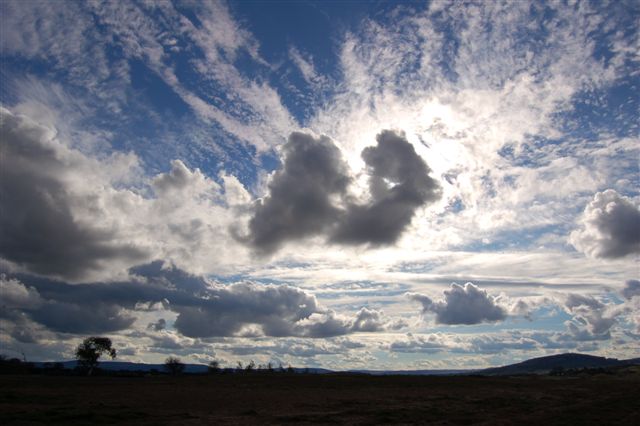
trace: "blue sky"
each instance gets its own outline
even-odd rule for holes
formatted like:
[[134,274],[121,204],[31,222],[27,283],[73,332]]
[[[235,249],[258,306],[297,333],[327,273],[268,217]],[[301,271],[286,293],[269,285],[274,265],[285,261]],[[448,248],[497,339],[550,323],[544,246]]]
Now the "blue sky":
[[78,2],[6,1],[1,3],[0,122],[2,128],[0,246],[1,347],[10,356],[23,352],[36,361],[69,358],[79,341],[90,334],[111,336],[123,360],[155,362],[174,354],[190,362],[217,360],[232,367],[239,360],[335,368],[460,368],[496,365],[551,353],[574,351],[624,358],[638,355],[640,330],[640,227],[638,9],[636,2],[250,2]]

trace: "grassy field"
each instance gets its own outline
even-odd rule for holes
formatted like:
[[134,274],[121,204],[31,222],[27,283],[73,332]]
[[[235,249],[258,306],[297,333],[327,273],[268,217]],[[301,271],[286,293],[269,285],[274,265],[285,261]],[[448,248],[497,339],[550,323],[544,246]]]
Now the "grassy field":
[[97,377],[16,375],[0,376],[0,425],[55,424],[66,425],[111,424],[175,425],[300,424],[470,424],[593,425],[640,424],[640,374],[600,375],[580,377],[461,377],[322,375],[240,375],[128,377]]

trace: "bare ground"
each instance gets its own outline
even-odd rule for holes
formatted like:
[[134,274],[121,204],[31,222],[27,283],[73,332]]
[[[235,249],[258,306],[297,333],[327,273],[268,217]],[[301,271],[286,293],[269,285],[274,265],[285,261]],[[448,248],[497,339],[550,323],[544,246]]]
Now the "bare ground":
[[7,425],[56,424],[65,425],[108,424],[169,425],[308,424],[425,424],[448,425],[452,424],[519,425],[640,425],[640,374],[579,377],[458,377],[323,375],[226,375],[169,377],[90,377],[26,375],[22,376],[0,376],[0,424]]

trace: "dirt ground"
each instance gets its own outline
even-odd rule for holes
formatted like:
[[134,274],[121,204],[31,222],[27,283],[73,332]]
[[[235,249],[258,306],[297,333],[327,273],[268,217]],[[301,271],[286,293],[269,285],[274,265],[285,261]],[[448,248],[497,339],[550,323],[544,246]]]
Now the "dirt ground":
[[607,375],[584,377],[453,377],[325,375],[227,375],[167,377],[90,377],[26,375],[22,376],[0,376],[0,425],[56,424],[67,425],[110,424],[167,425],[310,424],[474,424],[497,425],[517,424],[546,425],[640,425],[640,375],[619,376]]

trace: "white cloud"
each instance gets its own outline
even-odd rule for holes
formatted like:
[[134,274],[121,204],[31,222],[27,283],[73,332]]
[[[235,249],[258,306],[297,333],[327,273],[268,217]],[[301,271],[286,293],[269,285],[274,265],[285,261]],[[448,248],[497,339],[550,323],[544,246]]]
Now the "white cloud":
[[[463,359],[473,353],[496,354],[501,350],[532,353],[580,348],[610,350],[610,342],[640,325],[633,283],[622,289],[623,303],[610,303],[601,295],[637,274],[637,199],[621,196],[636,193],[638,142],[632,117],[611,127],[594,123],[593,135],[585,135],[579,103],[616,112],[622,107],[607,99],[607,89],[638,73],[637,32],[616,27],[625,6],[589,4],[459,3],[365,20],[338,40],[341,82],[320,73],[321,58],[300,44],[279,52],[297,67],[316,103],[304,112],[308,129],[331,136],[348,166],[353,195],[365,204],[370,188],[363,150],[371,149],[381,129],[403,129],[416,154],[423,158],[442,187],[442,198],[428,207],[415,208],[393,247],[330,247],[322,237],[291,241],[270,259],[254,259],[228,233],[229,226],[250,221],[252,197],[242,182],[257,180],[252,193],[263,196],[267,177],[260,168],[263,153],[283,144],[290,131],[299,127],[290,110],[286,84],[275,86],[285,67],[269,65],[261,55],[261,45],[224,2],[188,3],[177,8],[169,2],[71,4],[63,10],[48,2],[2,2],[3,56],[43,63],[48,80],[9,70],[7,92],[10,112],[3,111],[3,127],[16,122],[17,152],[9,151],[11,180],[4,179],[3,191],[15,198],[14,210],[30,218],[29,226],[7,226],[17,241],[37,247],[28,258],[15,248],[1,253],[0,268],[80,280],[126,279],[128,268],[144,260],[163,259],[193,273],[238,275],[290,284],[307,297],[315,295],[324,307],[291,325],[291,333],[301,337],[289,351],[275,344],[271,351],[295,362],[296,357],[353,365],[370,357],[381,340],[388,343],[416,309],[399,295],[414,291],[440,322],[500,322],[493,327],[508,327],[507,315],[528,315],[536,328],[535,308],[553,299],[572,318],[564,332],[480,336],[475,340],[417,335],[395,346],[400,357],[423,351]],[[133,351],[210,351],[212,346],[178,334],[171,326],[178,314],[160,301],[136,303],[123,311],[108,305],[96,310],[112,330],[127,326],[144,330],[150,322],[160,336],[122,339]],[[2,319],[2,342],[43,341],[57,355],[65,350],[42,324],[69,331],[75,325],[65,321],[65,311],[86,319],[90,313],[65,300],[47,304],[36,320]],[[185,117],[157,110],[132,83],[132,76],[146,74],[169,94]],[[40,307],[46,297],[29,285],[10,279],[1,282],[14,305]],[[356,352],[304,339],[350,333],[368,344]],[[129,140],[130,124],[139,113],[159,135]],[[46,219],[63,216],[67,236],[80,236],[71,247]],[[247,291],[226,297],[241,304],[266,290],[256,283]],[[239,334],[262,335],[261,323],[238,319]],[[484,289],[466,286],[449,289],[440,302],[437,295],[453,281],[473,281]],[[565,241],[578,220],[569,242],[592,259],[568,250]],[[580,298],[557,298],[557,290],[581,292]],[[234,177],[226,166],[241,168],[248,173]],[[113,145],[137,151],[114,153]],[[62,257],[73,260],[73,266],[57,263]],[[46,238],[38,240],[32,230],[38,228]],[[580,219],[575,213],[589,202]],[[409,324],[410,332],[426,326]],[[408,366],[416,359],[400,358]]]
[[313,62],[313,58],[307,55],[303,55],[298,49],[292,46],[289,50],[289,55],[294,64],[295,64],[306,82],[312,89],[317,91],[323,89],[323,86],[327,84],[327,79],[323,76],[318,74],[315,69]]
[[[154,258],[166,259],[193,272],[223,271],[231,265],[241,264],[246,257],[246,250],[233,242],[227,230],[237,217],[237,212],[227,208],[220,186],[197,170],[192,171],[179,160],[174,161],[170,172],[150,178],[147,184],[155,190],[155,197],[149,196],[144,184],[137,178],[138,164],[136,155],[115,153],[99,161],[65,145],[57,136],[54,129],[43,127],[24,116],[2,109],[3,150],[2,163],[3,174],[2,187],[3,199],[11,199],[13,215],[4,215],[2,258],[33,272],[75,280],[92,279],[111,279],[125,275],[129,267]],[[23,185],[29,185],[29,190],[21,189]],[[33,229],[40,229],[36,236]]]
[[580,228],[572,232],[569,238],[572,245],[577,249],[592,257],[607,258],[617,258],[640,253],[640,208],[629,198],[623,196],[611,189],[596,193],[593,199],[585,208],[583,215],[580,220]]
[[31,287],[27,287],[18,280],[14,278],[7,278],[5,274],[0,274],[0,288],[1,302],[3,309],[28,308],[36,308],[43,302],[37,290]]
[[467,283],[463,286],[453,283],[448,290],[444,290],[444,300],[435,302],[427,296],[419,294],[409,293],[408,296],[411,300],[418,302],[422,305],[422,314],[435,313],[436,323],[443,324],[476,324],[484,322],[492,322],[501,321],[506,318],[506,310],[498,304],[495,298],[491,296],[484,290],[471,283]]

